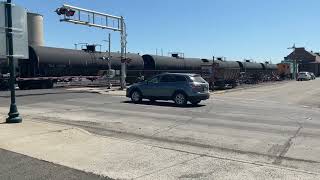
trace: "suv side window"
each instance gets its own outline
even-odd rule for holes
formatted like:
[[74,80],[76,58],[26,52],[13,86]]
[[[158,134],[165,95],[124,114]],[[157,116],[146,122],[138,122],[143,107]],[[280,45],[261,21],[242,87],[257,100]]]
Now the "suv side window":
[[163,77],[162,75],[160,82],[167,83],[172,82],[176,82],[176,77],[172,75],[164,75]]
[[154,84],[159,83],[159,76],[155,77],[148,81],[149,83],[153,83]]
[[176,76],[176,82],[186,82],[186,78],[183,76]]

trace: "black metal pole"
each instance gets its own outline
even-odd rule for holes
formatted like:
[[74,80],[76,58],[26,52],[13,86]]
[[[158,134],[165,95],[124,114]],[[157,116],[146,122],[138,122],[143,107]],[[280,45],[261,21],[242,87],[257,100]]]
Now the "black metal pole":
[[13,49],[13,40],[12,21],[12,4],[11,0],[7,0],[7,2],[5,6],[6,18],[6,26],[7,44],[7,48],[10,70],[10,83],[11,97],[11,101],[10,110],[8,114],[9,116],[6,120],[7,123],[21,123],[22,119],[19,114],[16,104],[15,93],[15,83],[16,79],[15,72],[15,67]]
[[[111,68],[111,35],[109,32],[108,39],[108,70],[110,74]],[[111,89],[111,82],[110,77],[108,77],[108,89]],[[109,74],[107,75],[109,76]]]

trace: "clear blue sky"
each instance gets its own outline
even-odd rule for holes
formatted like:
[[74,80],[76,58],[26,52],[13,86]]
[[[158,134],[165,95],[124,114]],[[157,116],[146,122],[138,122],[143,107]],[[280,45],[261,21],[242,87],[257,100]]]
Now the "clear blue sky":
[[[128,51],[135,52],[155,54],[155,50],[163,48],[164,52],[173,51],[184,52],[186,57],[196,57],[207,58],[214,56],[224,56],[231,60],[238,60],[249,58],[259,61],[270,60],[278,62],[291,51],[285,49],[294,43],[298,46],[304,46],[308,49],[316,51],[320,50],[319,16],[320,0],[314,0],[216,0],[94,0],[12,0],[17,4],[24,6],[30,11],[39,13],[44,15],[45,25],[45,42],[47,46],[74,48],[73,44],[78,42],[101,43],[107,36],[107,31],[59,22],[58,16],[54,13],[55,9],[64,3],[111,14],[125,16],[128,28]],[[116,32],[112,34],[114,52],[119,50],[119,38]]]

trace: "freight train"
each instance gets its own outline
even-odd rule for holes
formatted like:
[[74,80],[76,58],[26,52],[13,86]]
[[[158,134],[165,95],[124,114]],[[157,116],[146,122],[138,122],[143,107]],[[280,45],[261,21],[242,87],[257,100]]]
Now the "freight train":
[[243,62],[241,61],[225,61],[218,59],[210,65],[207,64],[202,66],[202,76],[209,82],[210,88],[213,90],[215,86],[224,88],[226,85],[230,85],[233,87],[240,83],[253,84],[263,81],[268,81],[273,80],[278,75],[277,70],[277,65],[267,63],[257,63],[251,62],[247,60]]
[[[247,83],[254,82],[262,80],[266,77],[270,77],[277,72],[277,66],[272,64],[234,61],[212,60],[197,58],[187,58],[181,57],[177,54],[172,54],[172,57],[145,54],[141,56],[140,54],[128,53],[126,61],[127,76],[126,79],[128,83],[135,83],[139,77],[144,76],[144,78],[148,78],[156,74],[167,72],[179,72],[196,73],[202,75],[210,84],[212,89],[216,86],[224,87],[227,84],[234,86],[242,79]],[[69,81],[78,76],[92,80],[99,78],[101,74],[99,72],[104,70],[108,70],[109,65],[106,59],[109,55],[107,52],[97,52],[91,49],[76,50],[39,46],[29,46],[29,59],[19,59],[17,65],[17,82],[20,89],[48,88],[52,88],[53,84],[59,81]],[[111,53],[110,63],[112,68],[119,72],[121,64],[121,55],[118,53]],[[6,68],[6,63],[2,63],[2,67],[0,73],[0,85],[3,89],[7,87],[8,78]]]
[[[120,53],[111,53],[111,58],[109,59],[109,54],[105,52],[96,52],[94,46],[88,46],[82,50],[77,50],[48,47],[44,47],[43,24],[43,15],[32,13],[27,13],[28,37],[29,59],[20,59],[15,62],[16,66],[17,76],[16,81],[20,89],[52,88],[55,83],[61,81],[71,81],[75,78],[79,77],[94,80],[104,77],[105,73],[109,68],[110,64],[112,69],[116,70],[116,74],[120,75],[121,63],[121,57]],[[202,75],[210,84],[212,89],[216,86],[224,87],[227,84],[234,86],[239,82],[250,83],[257,82],[270,76],[278,70],[275,65],[260,63],[233,61],[225,61],[213,58],[212,60],[197,58],[185,58],[178,54],[174,54],[170,57],[153,55],[148,54],[144,55],[128,53],[126,57],[126,70],[127,74],[126,81],[129,83],[134,83],[141,77],[148,78],[156,74],[167,72],[179,72],[196,73]],[[7,89],[9,76],[8,73],[8,64],[7,60],[0,59],[0,89]]]

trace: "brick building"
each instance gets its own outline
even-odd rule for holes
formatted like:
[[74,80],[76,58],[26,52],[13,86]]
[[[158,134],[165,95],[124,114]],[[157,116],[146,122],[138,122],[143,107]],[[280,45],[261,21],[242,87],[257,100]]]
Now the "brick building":
[[286,62],[287,61],[292,61],[297,60],[299,65],[299,71],[304,71],[313,72],[316,76],[320,76],[320,53],[315,53],[311,51],[308,51],[304,48],[295,48],[295,50],[290,54],[286,57],[284,58]]

